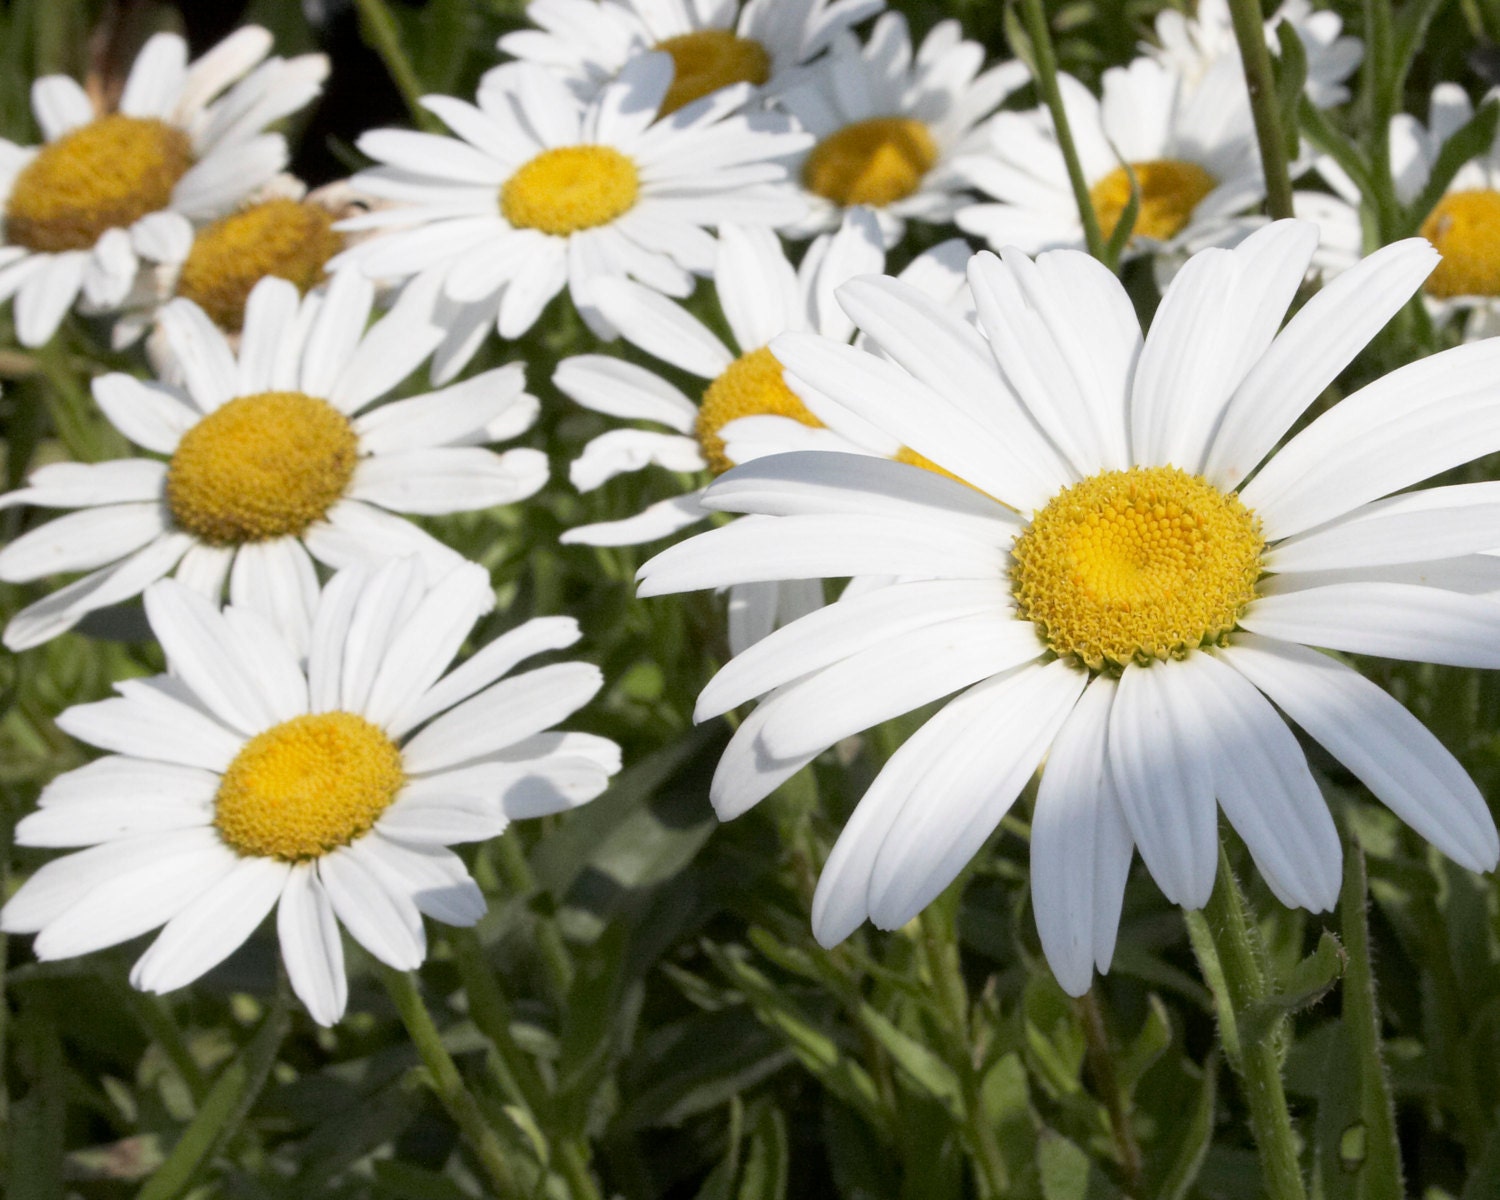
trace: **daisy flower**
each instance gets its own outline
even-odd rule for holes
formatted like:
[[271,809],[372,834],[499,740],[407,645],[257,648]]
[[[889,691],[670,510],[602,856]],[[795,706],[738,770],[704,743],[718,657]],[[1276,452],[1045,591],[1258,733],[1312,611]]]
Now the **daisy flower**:
[[[1113,232],[1130,199],[1132,171],[1141,190],[1141,203],[1128,250],[1133,253],[1164,253],[1241,236],[1254,222],[1240,215],[1263,199],[1264,185],[1248,97],[1238,59],[1219,58],[1192,89],[1181,76],[1151,58],[1142,58],[1104,73],[1102,101],[1069,76],[1058,76],[1064,103],[1095,213],[1106,238]],[[994,247],[1015,245],[1032,254],[1048,248],[1084,246],[1083,225],[1050,115],[1045,108],[1025,113],[999,113],[989,123],[986,153],[967,155],[958,166],[961,175],[999,203],[976,203],[962,209],[954,217],[960,228],[984,238]]]
[[951,169],[956,155],[983,152],[985,135],[975,127],[1029,77],[1023,64],[1012,62],[981,72],[985,52],[979,43],[963,39],[958,21],[946,20],[935,25],[914,55],[907,24],[901,14],[883,14],[862,46],[850,34],[840,37],[827,57],[810,70],[806,78],[778,98],[818,140],[798,165],[799,179],[810,206],[809,216],[789,233],[800,237],[836,227],[844,210],[860,204],[875,209],[888,247],[900,240],[908,218],[936,224],[948,222],[967,199],[967,182]]
[[746,82],[771,95],[799,77],[798,68],[821,55],[839,34],[884,9],[884,0],[694,0],[679,0],[666,4],[640,0],[535,0],[527,6],[527,16],[537,28],[513,32],[499,39],[499,49],[519,59],[541,64],[560,76],[579,99],[590,100],[637,55],[654,50],[668,53],[673,61],[673,80],[660,110],[666,115],[720,88]]
[[478,94],[478,107],[437,95],[423,100],[459,137],[381,129],[361,136],[359,148],[383,165],[355,176],[354,186],[399,205],[341,223],[340,228],[393,230],[333,261],[336,270],[349,261],[373,277],[414,280],[413,290],[436,304],[434,322],[450,332],[434,361],[437,379],[450,378],[472,355],[492,323],[507,340],[526,333],[547,303],[567,285],[577,307],[599,336],[613,336],[586,294],[596,278],[627,275],[664,294],[684,297],[713,264],[714,240],[705,228],[727,222],[776,226],[795,220],[803,210],[782,160],[810,142],[783,114],[736,114],[754,92],[749,84],[720,90],[660,121],[656,118],[673,73],[669,55],[647,54],[634,60],[587,106],[572,96],[558,76],[533,64],[512,63],[489,73]]
[[32,109],[46,144],[28,149],[0,139],[0,302],[14,296],[17,337],[28,347],[47,342],[81,293],[91,311],[109,311],[121,305],[134,281],[142,259],[159,259],[191,231],[192,224],[222,216],[281,170],[288,154],[283,136],[263,132],[268,125],[306,105],[318,94],[329,64],[322,54],[264,60],[273,40],[266,29],[243,27],[189,65],[185,41],[174,34],[157,34],[147,41],[132,67],[115,112],[99,113],[81,85],[65,75],[40,78],[32,87]]
[[369,210],[346,183],[332,184],[310,193],[301,181],[285,173],[276,177],[227,215],[196,228],[182,225],[163,238],[157,260],[140,273],[111,332],[116,350],[132,344],[151,328],[161,307],[176,295],[194,301],[221,330],[233,337],[240,333],[250,292],[262,278],[272,276],[292,282],[302,295],[326,280],[326,264],[347,246],[346,235],[332,228],[337,220]]
[[128,599],[168,572],[214,600],[227,588],[234,602],[276,613],[299,643],[308,628],[308,599],[317,592],[314,558],[333,568],[398,554],[418,554],[433,571],[446,571],[459,556],[394,512],[436,514],[478,510],[531,496],[548,477],[545,455],[525,448],[497,454],[480,446],[528,429],[538,411],[519,364],[499,368],[449,388],[373,407],[411,373],[442,336],[402,304],[366,332],[374,291],[359,274],[342,273],[325,292],[300,301],[294,285],[276,278],[260,282],[250,296],[238,355],[199,307],[179,298],[164,308],[160,323],[183,387],[112,373],[93,382],[94,398],[108,419],[132,442],[155,455],[93,464],[66,463],[44,466],[0,503],[81,510],[34,528],[0,551],[0,579],[19,583],[63,572],[87,571],[83,577],[20,611],[5,629],[5,644],[13,650],[34,646],[70,629],[88,612]]
[[956,878],[1045,759],[1031,836],[1033,899],[1043,946],[1062,987],[1080,995],[1110,962],[1133,847],[1172,903],[1201,908],[1215,880],[1220,806],[1280,900],[1316,911],[1335,905],[1341,880],[1340,838],[1284,713],[1420,834],[1465,868],[1493,869],[1500,841],[1482,796],[1453,756],[1399,703],[1337,658],[1312,648],[1469,666],[1500,667],[1500,560],[1479,553],[1500,544],[1500,492],[1492,482],[1391,494],[1500,447],[1500,341],[1463,346],[1404,367],[1347,397],[1272,453],[1279,440],[1438,263],[1420,238],[1390,245],[1321,290],[1277,333],[1315,248],[1315,227],[1287,220],[1191,258],[1168,289],[1145,339],[1121,283],[1100,263],[1078,252],[978,254],[969,266],[979,331],[892,279],[857,279],[840,289],[842,305],[891,360],[802,333],[776,338],[771,347],[811,409],[826,394],[972,486],[878,458],[809,452],[762,459],[722,476],[706,493],[705,507],[755,514],[667,549],[641,570],[644,596],[756,580],[893,574],[907,577],[781,628],[724,667],[699,698],[700,720],[762,696],[727,748],[711,789],[720,816],[739,814],[843,736],[958,692],[883,767],[838,840],[817,886],[813,932],[831,946],[869,917],[882,929],[902,926]]
[[[1267,44],[1274,53],[1279,50],[1278,26],[1286,21],[1300,39],[1307,59],[1306,95],[1316,108],[1323,109],[1347,102],[1351,96],[1345,82],[1363,60],[1364,48],[1359,38],[1343,35],[1342,18],[1335,12],[1314,10],[1309,0],[1285,0],[1264,25]],[[1143,42],[1141,49],[1186,78],[1190,85],[1202,78],[1216,61],[1227,56],[1239,66],[1239,52],[1227,0],[1199,0],[1195,18],[1171,8],[1157,13],[1155,29],[1159,46]]]
[[597,693],[603,679],[594,665],[568,661],[504,678],[523,659],[573,644],[580,635],[571,618],[534,619],[494,640],[449,674],[443,671],[494,599],[484,570],[466,562],[429,584],[422,565],[409,559],[339,572],[320,596],[307,659],[256,611],[232,605],[223,611],[175,580],[160,581],[146,591],[146,611],[171,673],[117,684],[115,698],[67,709],[58,727],[109,755],[56,778],[15,832],[20,845],[82,849],[39,868],[0,912],[0,930],[35,934],[34,951],[43,960],[78,956],[164,928],[130,973],[136,988],[159,993],[185,986],[226,958],[276,909],[277,936],[292,987],[317,1022],[332,1026],[346,1010],[347,990],[340,924],[375,958],[397,970],[415,970],[426,957],[423,915],[451,925],[473,926],[487,910],[484,898],[449,845],[497,837],[512,820],[574,808],[601,793],[620,764],[618,746],[592,735],[550,731]]
[[[1419,232],[1442,254],[1442,261],[1423,286],[1424,304],[1436,320],[1446,321],[1468,314],[1463,336],[1470,341],[1500,333],[1500,259],[1495,252],[1500,233],[1500,141],[1499,137],[1489,149],[1460,168],[1433,209],[1423,217]],[[1453,83],[1440,83],[1431,93],[1427,125],[1407,112],[1393,116],[1388,132],[1392,190],[1401,205],[1413,205],[1422,194],[1445,143],[1474,116],[1474,107],[1463,87]],[[1358,188],[1331,159],[1319,160],[1318,169],[1338,195],[1298,193],[1297,203],[1320,222],[1326,234],[1344,253],[1331,255],[1323,265],[1330,273],[1346,269],[1356,261],[1363,236]]]

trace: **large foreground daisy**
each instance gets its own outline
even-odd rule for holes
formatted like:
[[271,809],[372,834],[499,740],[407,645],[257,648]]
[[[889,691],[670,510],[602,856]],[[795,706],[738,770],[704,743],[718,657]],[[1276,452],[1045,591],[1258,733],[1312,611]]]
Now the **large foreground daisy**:
[[842,304],[892,361],[803,334],[775,339],[772,349],[813,411],[824,393],[967,483],[881,459],[812,452],[761,459],[716,480],[702,502],[752,516],[669,549],[642,568],[643,595],[755,580],[893,574],[902,580],[813,614],[771,635],[724,667],[700,697],[700,719],[763,696],[727,748],[711,793],[721,817],[739,814],[841,737],[958,691],[886,764],[837,842],[816,891],[813,931],[831,945],[868,919],[897,928],[940,893],[976,852],[1045,758],[1032,831],[1032,885],[1041,940],[1062,986],[1078,995],[1110,961],[1133,846],[1172,902],[1201,908],[1216,879],[1217,800],[1278,898],[1317,911],[1333,906],[1340,887],[1340,840],[1302,752],[1276,707],[1340,760],[1400,817],[1458,863],[1477,871],[1495,866],[1500,840],[1480,793],[1450,753],[1394,699],[1320,648],[1459,665],[1500,667],[1500,561],[1478,553],[1500,545],[1500,492],[1495,484],[1459,485],[1382,498],[1500,446],[1500,342],[1464,346],[1405,367],[1349,396],[1270,455],[1279,439],[1434,268],[1438,256],[1419,238],[1391,245],[1331,283],[1276,333],[1316,246],[1314,226],[1288,220],[1191,258],[1166,293],[1145,341],[1122,285],[1104,266],[1079,252],[979,254],[969,265],[980,331],[890,279],[857,279],[839,291]]
[[38,869],[0,913],[4,931],[33,933],[39,959],[71,958],[166,927],[135,965],[130,981],[144,991],[165,992],[188,984],[231,954],[275,907],[281,950],[292,986],[317,1022],[330,1026],[342,1016],[348,998],[339,923],[374,957],[398,970],[415,969],[426,955],[423,915],[454,925],[473,925],[485,912],[484,898],[449,845],[497,837],[511,821],[581,805],[603,791],[620,762],[615,744],[591,735],[548,731],[587,702],[603,682],[596,666],[564,662],[502,679],[525,658],[574,644],[578,628],[570,618],[535,619],[498,638],[446,677],[443,671],[494,599],[484,570],[464,562],[430,585],[414,560],[394,560],[378,569],[351,568],[335,576],[318,603],[308,661],[256,612],[232,606],[222,611],[176,581],[157,582],[146,594],[147,613],[171,673],[117,684],[118,697],[65,710],[58,726],[110,755],[54,779],[15,833],[20,845],[87,848]]
[[[1106,238],[1113,233],[1130,200],[1132,174],[1142,197],[1128,247],[1130,254],[1167,252],[1232,240],[1260,221],[1242,216],[1265,192],[1243,72],[1236,57],[1216,60],[1195,84],[1153,59],[1142,58],[1104,73],[1102,100],[1068,75],[1058,77],[1066,112],[1095,214]],[[955,214],[958,227],[986,239],[993,247],[1017,246],[1029,252],[1084,245],[1083,223],[1049,111],[998,113],[986,126],[989,142],[981,153],[969,153],[955,164],[956,173],[997,201],[972,204]]]
[[522,499],[540,489],[547,477],[546,455],[524,448],[498,454],[481,446],[528,429],[538,411],[519,364],[493,370],[449,388],[372,407],[405,380],[443,335],[402,304],[368,330],[373,287],[356,273],[344,272],[323,292],[301,299],[290,281],[266,278],[250,294],[238,354],[196,304],[176,299],[161,312],[163,334],[183,387],[112,373],[93,382],[94,398],[115,427],[142,449],[164,457],[50,465],[33,473],[24,488],[0,498],[0,507],[21,504],[83,510],[46,523],[0,549],[0,579],[19,583],[69,571],[89,573],[19,612],[5,629],[5,644],[13,650],[36,645],[72,628],[86,613],[130,598],[168,572],[215,600],[227,589],[236,603],[273,612],[300,641],[317,584],[313,558],[333,568],[397,554],[417,554],[435,571],[447,571],[458,555],[396,513],[437,514],[478,510]]
[[657,49],[672,56],[674,78],[660,110],[666,115],[722,87],[749,82],[771,95],[799,76],[797,69],[823,53],[838,34],[882,10],[885,0],[697,0],[667,4],[637,0],[532,0],[525,13],[538,28],[508,33],[499,40],[499,48],[517,58],[542,64],[561,76],[580,99],[589,100],[635,56]]
[[143,260],[160,260],[200,222],[222,216],[275,175],[287,161],[285,138],[263,130],[316,97],[329,66],[322,54],[262,62],[272,45],[271,34],[258,27],[245,27],[189,65],[184,39],[169,33],[148,39],[133,65],[115,112],[100,113],[79,83],[66,76],[46,76],[32,86],[32,108],[46,141],[42,147],[23,148],[0,138],[0,302],[15,295],[16,335],[25,346],[47,342],[81,293],[91,310],[110,311],[122,304]]
[[471,357],[492,324],[505,339],[524,335],[549,301],[567,285],[577,308],[600,336],[614,336],[588,298],[589,285],[599,277],[628,276],[665,295],[687,296],[697,274],[707,274],[713,266],[714,239],[706,230],[725,222],[776,227],[798,219],[805,207],[791,186],[785,159],[811,142],[781,113],[737,113],[753,93],[748,84],[721,90],[658,121],[658,113],[672,78],[672,60],[664,53],[634,58],[592,104],[581,104],[552,72],[530,63],[509,64],[486,75],[475,107],[445,96],[422,101],[458,135],[455,139],[396,129],[366,133],[358,145],[383,165],[354,177],[355,186],[394,203],[391,208],[341,223],[341,228],[392,230],[334,260],[335,269],[350,261],[375,278],[402,280],[416,276],[414,288],[437,303],[435,322],[450,332],[434,361],[438,379],[450,377]]

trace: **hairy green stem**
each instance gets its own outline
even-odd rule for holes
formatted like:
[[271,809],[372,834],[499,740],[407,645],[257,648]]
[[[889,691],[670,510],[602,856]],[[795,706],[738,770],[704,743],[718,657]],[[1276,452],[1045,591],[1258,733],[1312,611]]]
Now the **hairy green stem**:
[[[538,1129],[549,1127],[538,1115],[550,1102],[546,1085],[529,1056],[516,1043],[511,1034],[509,1006],[476,934],[472,929],[454,929],[449,940],[475,1025],[493,1046],[498,1064],[497,1079],[506,1094],[530,1116]],[[601,1200],[602,1193],[588,1169],[588,1147],[581,1139],[567,1138],[554,1148],[558,1166],[576,1200]]]
[[1264,1194],[1272,1200],[1307,1200],[1282,1079],[1280,1045],[1285,1026],[1282,1020],[1261,1036],[1241,1041],[1240,1018],[1269,994],[1270,985],[1250,913],[1221,844],[1218,875],[1210,900],[1204,910],[1184,912],[1192,943],[1205,980],[1214,995],[1220,1023],[1221,1043],[1240,1080],[1251,1115],[1251,1130],[1261,1159]]
[[987,1118],[982,1096],[979,1076],[972,1054],[967,989],[964,981],[952,922],[946,919],[941,900],[927,906],[920,915],[921,947],[943,1017],[948,1044],[948,1057],[959,1078],[966,1123],[975,1154],[975,1167],[980,1179],[981,1195],[992,1198],[1004,1197],[1009,1191],[1009,1175],[993,1128]]
[[1274,220],[1293,217],[1293,198],[1286,154],[1286,143],[1259,0],[1228,0],[1247,84],[1265,178],[1267,211]]
[[1030,41],[1037,86],[1052,118],[1059,147],[1064,159],[1082,223],[1089,253],[1102,261],[1106,261],[1106,241],[1101,230],[1072,134],[1058,81],[1057,63],[1050,32],[1041,0],[1020,0],[1027,35]]
[[427,1070],[433,1090],[468,1142],[496,1195],[503,1198],[520,1198],[525,1194],[517,1182],[507,1157],[507,1151],[494,1129],[488,1124],[477,1101],[465,1085],[455,1063],[442,1043],[440,1034],[424,1004],[414,974],[383,967],[381,973],[385,986]]
[[366,42],[377,52],[402,96],[414,122],[419,128],[429,132],[442,132],[442,125],[420,102],[424,91],[410,58],[402,45],[399,30],[395,20],[383,0],[354,0]]

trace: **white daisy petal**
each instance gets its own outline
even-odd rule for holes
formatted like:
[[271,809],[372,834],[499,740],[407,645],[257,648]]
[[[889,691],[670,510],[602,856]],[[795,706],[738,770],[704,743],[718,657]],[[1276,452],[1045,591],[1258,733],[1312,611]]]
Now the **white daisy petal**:
[[62,572],[91,570],[118,560],[152,542],[167,530],[168,524],[162,504],[154,501],[116,504],[85,509],[56,518],[14,540],[0,551],[0,578],[10,582],[23,582]]
[[1163,663],[1149,667],[1129,666],[1123,672],[1110,716],[1108,736],[1111,771],[1126,820],[1145,863],[1168,900],[1187,908],[1203,908],[1212,892],[1218,864],[1217,812],[1212,769],[1214,735],[1193,682]]
[[741,815],[767,796],[816,757],[819,751],[785,760],[773,758],[758,737],[766,719],[776,711],[771,705],[777,694],[773,693],[743,720],[723,752],[710,785],[710,801],[719,820],[729,820]]
[[236,395],[238,367],[224,336],[195,303],[178,298],[162,309],[159,319],[162,330],[191,397],[202,412],[209,414]]
[[72,78],[60,75],[50,75],[35,80],[31,87],[31,106],[38,125],[46,141],[55,142],[73,130],[91,122],[96,116],[92,103],[83,88]]
[[693,429],[699,409],[679,391],[654,373],[634,364],[600,355],[582,355],[563,360],[554,373],[552,382],[561,392],[585,407],[614,417],[655,421],[686,435]]
[[362,844],[365,862],[380,872],[394,886],[398,881],[421,913],[448,924],[463,927],[475,925],[489,909],[484,897],[458,856],[438,846],[416,845],[396,841],[377,831]]
[[166,466],[155,461],[126,459],[97,463],[55,463],[41,467],[29,476],[26,487],[0,496],[0,509],[24,503],[41,507],[78,508],[122,503],[160,500],[166,476]]
[[467,511],[513,503],[534,494],[547,482],[548,466],[546,456],[537,450],[517,449],[501,454],[477,447],[438,447],[365,458],[359,463],[347,494],[352,498],[404,513],[439,514]]
[[705,379],[714,379],[731,364],[736,356],[699,321],[680,306],[648,288],[627,279],[599,279],[591,286],[590,298],[630,342],[680,369]]
[[[468,442],[478,431],[486,431],[507,412],[524,407],[524,368],[519,363],[484,372],[445,389],[384,404],[359,416],[354,422],[362,452],[374,455]],[[486,441],[501,439],[487,436]]]
[[360,854],[357,844],[327,854],[318,860],[318,875],[337,918],[354,938],[377,959],[396,970],[413,970],[420,966],[426,954],[426,941],[420,914],[409,893],[392,890]]
[[690,473],[704,470],[708,465],[695,438],[630,429],[614,429],[592,439],[569,467],[569,480],[579,492],[591,491],[620,474],[633,472],[655,465],[671,471]]
[[150,451],[169,455],[175,450],[182,435],[201,417],[176,391],[163,384],[139,380],[123,374],[110,374],[95,378],[92,389],[95,400],[113,425],[134,443]]
[[72,736],[98,748],[223,772],[245,740],[192,706],[170,696],[152,681],[139,680],[117,685],[122,697],[71,707],[57,717],[57,725]]
[[491,800],[472,796],[451,795],[426,797],[401,797],[381,816],[378,827],[383,836],[419,845],[443,845],[486,840],[503,832],[509,822]]
[[[965,694],[969,734],[965,750],[936,766],[928,781],[932,791],[924,804],[909,798],[891,823],[874,858],[869,878],[869,914],[876,927],[891,929],[903,925],[942,892],[991,835],[1041,761],[1086,684],[1088,675],[1058,660],[1044,666],[1029,665],[991,678]],[[986,731],[983,737],[972,736],[978,728]]]
[[299,541],[289,536],[240,546],[234,556],[232,573],[228,579],[232,604],[257,613],[271,623],[299,654],[307,647],[318,596],[317,574],[310,557]]
[[693,492],[654,503],[636,516],[621,520],[574,527],[561,533],[559,540],[562,544],[580,544],[606,546],[639,544],[658,540],[704,519],[710,513],[698,503],[701,492]]
[[325,1026],[331,1026],[341,1018],[347,1003],[347,987],[341,938],[333,906],[313,864],[293,866],[284,883],[277,914],[278,939],[291,986],[314,1020]]
[[24,347],[39,347],[49,342],[79,294],[89,259],[84,252],[65,252],[35,258],[38,265],[22,281],[16,293],[14,307],[16,336]]
[[165,993],[187,985],[224,960],[247,939],[275,905],[287,881],[292,865],[267,858],[241,857],[228,872],[168,922],[161,933],[133,967],[129,982],[143,991]]
[[1417,719],[1384,691],[1335,659],[1304,647],[1251,635],[1238,635],[1231,646],[1217,652],[1362,781],[1396,815],[1459,864],[1476,871],[1492,871],[1500,857],[1500,836],[1485,801],[1461,765]]
[[1105,675],[1093,679],[1057,734],[1042,774],[1031,825],[1031,903],[1044,953],[1060,985],[1069,995],[1080,996],[1090,989],[1096,964],[1101,973],[1109,969],[1134,845],[1108,767],[1107,730],[1116,683]]
[[118,111],[129,116],[164,118],[170,116],[186,79],[187,45],[181,37],[168,33],[158,33],[149,38],[136,56],[117,105]]

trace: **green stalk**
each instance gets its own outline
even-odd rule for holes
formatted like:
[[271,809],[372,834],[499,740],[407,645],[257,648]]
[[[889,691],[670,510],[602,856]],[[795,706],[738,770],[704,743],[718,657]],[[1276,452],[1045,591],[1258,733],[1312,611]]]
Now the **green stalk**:
[[980,1177],[981,1195],[992,1198],[1004,1197],[1009,1191],[1008,1171],[994,1131],[986,1117],[978,1073],[972,1056],[968,998],[952,924],[946,917],[941,901],[934,901],[923,910],[919,919],[921,950],[943,1015],[948,1045],[948,1058],[959,1078],[966,1126],[976,1155],[975,1168]]
[[443,1045],[440,1034],[422,1000],[414,974],[381,966],[381,973],[385,986],[427,1070],[431,1087],[468,1142],[496,1195],[519,1200],[525,1194],[517,1182],[508,1160],[506,1148],[485,1119],[478,1103],[465,1085],[455,1063]]
[[1059,147],[1064,159],[1082,222],[1089,253],[1107,264],[1107,248],[1092,201],[1065,110],[1059,85],[1056,56],[1041,0],[1020,0],[1027,35],[1031,43],[1032,63],[1038,88],[1053,120]]
[[1264,1194],[1272,1200],[1307,1200],[1282,1080],[1280,1046],[1286,1025],[1283,1018],[1260,1036],[1241,1041],[1240,1024],[1246,1012],[1269,996],[1271,988],[1248,908],[1221,843],[1218,876],[1208,904],[1203,910],[1183,913],[1202,974],[1214,996],[1225,1054],[1239,1077],[1251,1114],[1251,1129],[1262,1165]]
[[397,23],[383,0],[354,0],[365,40],[379,55],[402,96],[414,122],[419,128],[429,132],[443,132],[442,124],[420,104],[424,90],[413,65],[402,44]]
[[1286,145],[1259,0],[1228,0],[1232,21],[1242,60],[1265,178],[1267,211],[1274,220],[1293,217],[1292,191],[1286,155]]
[[[538,1109],[545,1109],[550,1098],[544,1081],[528,1055],[515,1042],[511,1034],[509,1006],[473,929],[454,929],[449,937],[454,959],[469,1002],[469,1012],[477,1027],[493,1046],[498,1060],[497,1078],[503,1090],[529,1116],[535,1129],[547,1129],[550,1123],[538,1118]],[[569,1138],[555,1148],[559,1167],[575,1200],[601,1200],[602,1194],[588,1169],[588,1149],[581,1140]]]

